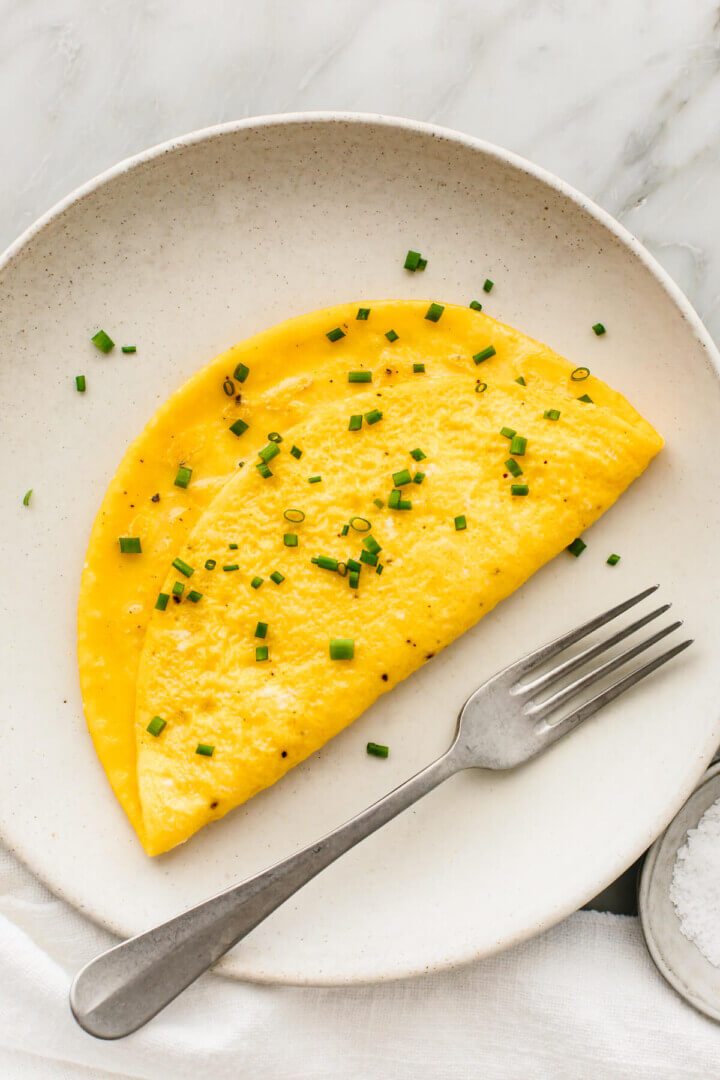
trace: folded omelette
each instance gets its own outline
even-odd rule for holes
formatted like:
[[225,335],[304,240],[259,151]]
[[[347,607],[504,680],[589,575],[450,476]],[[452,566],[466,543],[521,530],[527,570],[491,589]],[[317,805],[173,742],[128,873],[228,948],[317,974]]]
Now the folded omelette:
[[373,702],[474,623],[575,538],[612,504],[662,447],[662,439],[624,398],[550,349],[474,310],[413,300],[334,307],[283,323],[223,353],[171,396],[128,450],[97,514],[86,558],[79,606],[79,667],[87,723],[110,782],[149,855],[164,852],[275,781],[341,730]]

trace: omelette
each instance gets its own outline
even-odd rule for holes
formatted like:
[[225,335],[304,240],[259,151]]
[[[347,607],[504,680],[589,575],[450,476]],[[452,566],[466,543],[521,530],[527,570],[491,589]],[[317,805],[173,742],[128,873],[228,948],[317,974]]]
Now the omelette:
[[85,713],[100,761],[145,850],[152,855],[166,851],[277,780],[475,622],[598,519],[662,447],[662,439],[622,396],[536,341],[474,310],[424,301],[383,301],[330,308],[283,323],[224,352],[173,394],[130,447],[107,491],[93,527],[83,574],[79,611],[79,666]]

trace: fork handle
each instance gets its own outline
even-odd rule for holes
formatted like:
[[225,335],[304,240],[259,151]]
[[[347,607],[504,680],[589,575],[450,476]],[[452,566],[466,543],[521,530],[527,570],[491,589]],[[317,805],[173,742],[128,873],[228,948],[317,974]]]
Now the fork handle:
[[153,929],[117,945],[89,962],[76,976],[70,991],[70,1004],[76,1020],[89,1034],[108,1040],[126,1036],[146,1023],[288,898],[344,853],[463,767],[452,747],[448,752],[374,804],[316,842],[254,876]]

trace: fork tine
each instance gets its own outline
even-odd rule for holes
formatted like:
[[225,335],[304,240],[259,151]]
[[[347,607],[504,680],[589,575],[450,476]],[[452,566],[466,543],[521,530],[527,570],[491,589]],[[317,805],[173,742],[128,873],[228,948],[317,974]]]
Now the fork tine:
[[544,747],[553,743],[583,722],[591,717],[606,705],[693,644],[693,639],[688,639],[663,653],[659,656],[631,672],[577,709],[572,713],[555,724],[545,724],[538,733]]
[[544,719],[552,712],[566,703],[582,691],[640,654],[674,631],[682,625],[681,621],[677,621],[652,635],[648,638],[615,657],[607,661],[556,692],[543,701],[535,705],[528,705],[525,710],[527,715],[534,719]]
[[535,695],[547,686],[561,679],[578,668],[583,666],[590,660],[611,648],[668,610],[672,605],[668,603],[663,605],[604,640],[589,647],[573,657],[561,663],[531,682],[523,683],[514,688],[512,692],[528,696]]
[[575,643],[640,602],[657,590],[660,586],[654,585],[645,590],[543,646],[512,664],[506,669],[505,674],[516,674],[520,676],[533,670],[549,659]]

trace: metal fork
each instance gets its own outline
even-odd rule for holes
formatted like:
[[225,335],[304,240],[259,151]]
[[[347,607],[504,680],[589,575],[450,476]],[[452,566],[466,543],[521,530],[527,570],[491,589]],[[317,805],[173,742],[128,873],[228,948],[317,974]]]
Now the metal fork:
[[460,712],[455,740],[445,754],[380,800],[316,842],[249,879],[157,927],[128,940],[98,956],[78,973],[70,990],[70,1004],[76,1020],[89,1033],[104,1040],[125,1036],[142,1026],[286,900],[333,861],[455,773],[469,768],[508,769],[531,759],[692,644],[692,640],[683,641],[635,669],[558,720],[556,716],[569,701],[677,629],[682,622],[673,623],[552,692],[552,687],[665,612],[671,605],[665,604],[541,674],[534,674],[548,661],[648,597],[659,586],[653,586],[540,648],[497,673],[470,696]]

